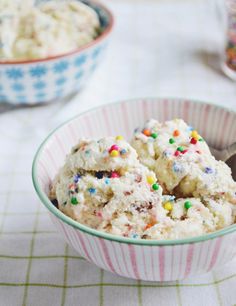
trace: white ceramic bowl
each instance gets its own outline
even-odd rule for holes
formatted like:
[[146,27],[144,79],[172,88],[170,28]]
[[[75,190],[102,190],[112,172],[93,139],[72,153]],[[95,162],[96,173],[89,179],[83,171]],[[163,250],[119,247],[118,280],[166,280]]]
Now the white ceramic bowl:
[[209,271],[231,260],[236,254],[236,224],[213,233],[198,237],[178,240],[162,241],[129,239],[100,232],[78,223],[65,215],[54,206],[48,198],[49,185],[64,162],[66,155],[77,142],[79,137],[88,137],[97,138],[110,135],[124,135],[126,139],[130,139],[134,129],[149,118],[155,118],[161,121],[176,118],[182,118],[197,129],[208,142],[218,148],[227,146],[236,140],[236,113],[227,109],[204,103],[200,103],[184,99],[162,99],[154,98],[122,102],[99,107],[78,116],[62,125],[49,135],[40,147],[36,155],[33,165],[33,180],[35,188],[42,202],[48,210],[52,219],[58,231],[75,250],[89,261],[104,269],[126,277],[152,281],[166,281],[177,280]]
[[20,61],[0,62],[0,103],[25,104],[32,105],[46,103],[50,101],[55,101],[72,93],[79,91],[85,84],[97,66],[102,60],[113,25],[113,17],[110,11],[102,5],[92,0],[80,0],[94,9],[99,16],[102,32],[95,40],[81,48],[65,54],[38,60]]

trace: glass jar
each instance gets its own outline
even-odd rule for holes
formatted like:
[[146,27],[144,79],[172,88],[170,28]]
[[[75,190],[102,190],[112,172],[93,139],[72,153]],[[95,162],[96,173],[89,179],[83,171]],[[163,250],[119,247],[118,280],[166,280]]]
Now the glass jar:
[[226,75],[230,77],[231,79],[236,80],[236,0],[225,0],[226,6],[225,4],[226,10],[226,21],[227,25],[226,32],[226,42],[224,55],[223,66],[222,68]]

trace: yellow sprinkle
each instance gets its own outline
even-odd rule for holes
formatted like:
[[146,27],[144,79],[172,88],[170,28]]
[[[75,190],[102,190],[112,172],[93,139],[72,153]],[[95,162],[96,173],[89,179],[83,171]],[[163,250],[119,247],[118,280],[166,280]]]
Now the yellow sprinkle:
[[119,156],[119,152],[117,150],[113,150],[110,152],[110,156],[113,157],[118,157]]
[[117,137],[116,135],[116,140],[123,140],[125,138],[123,136],[119,135]]
[[156,180],[155,179],[153,176],[147,176],[147,181],[151,186],[154,182],[155,183]]
[[173,209],[173,205],[169,202],[166,202],[164,205],[164,209],[169,210],[167,211],[171,211]]
[[199,136],[197,131],[195,130],[194,129],[191,133],[191,137],[198,139]]

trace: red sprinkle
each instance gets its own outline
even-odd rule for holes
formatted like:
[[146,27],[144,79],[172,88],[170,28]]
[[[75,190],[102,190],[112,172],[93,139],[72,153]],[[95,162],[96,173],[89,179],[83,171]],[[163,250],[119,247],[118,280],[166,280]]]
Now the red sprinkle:
[[114,145],[111,146],[109,150],[109,153],[114,150],[117,151],[119,151],[119,147],[118,146],[114,144]]
[[197,143],[197,139],[193,138],[191,138],[190,143],[192,144],[196,144]]
[[111,174],[111,178],[119,178],[121,176],[116,172],[112,172]]
[[186,149],[182,151],[182,155],[183,154],[187,153],[188,150]]
[[180,151],[176,150],[174,154],[176,157],[180,155],[182,153]]

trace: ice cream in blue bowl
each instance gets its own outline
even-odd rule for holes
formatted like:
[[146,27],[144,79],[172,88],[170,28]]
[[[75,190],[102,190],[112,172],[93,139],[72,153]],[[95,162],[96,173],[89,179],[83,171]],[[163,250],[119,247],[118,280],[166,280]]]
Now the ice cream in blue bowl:
[[35,3],[28,1],[11,1],[0,4],[1,27],[0,32],[1,37],[0,46],[0,103],[6,102],[17,105],[22,104],[34,105],[53,101],[78,91],[83,87],[97,66],[102,60],[113,26],[113,17],[111,12],[101,4],[89,0],[77,1],[39,1]]

